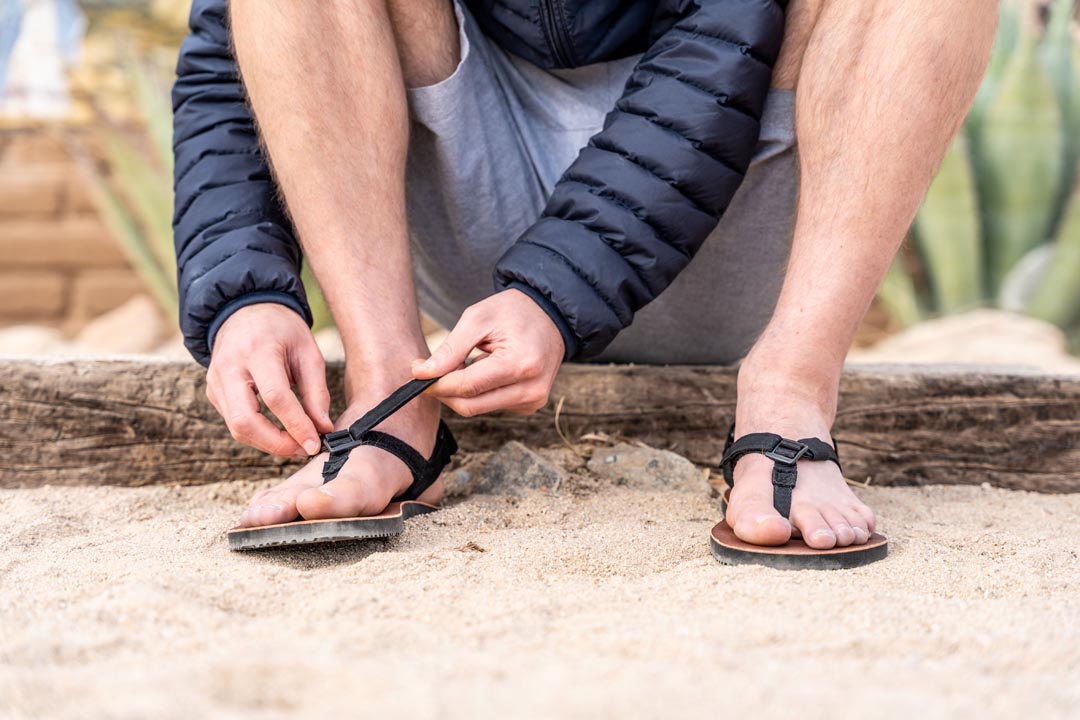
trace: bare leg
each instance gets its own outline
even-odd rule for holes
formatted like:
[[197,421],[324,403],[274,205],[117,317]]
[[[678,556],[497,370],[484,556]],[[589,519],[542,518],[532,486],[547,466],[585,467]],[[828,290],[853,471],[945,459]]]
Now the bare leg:
[[[280,0],[232,0],[231,21],[238,59],[259,127],[307,257],[325,293],[346,349],[348,409],[334,426],[344,428],[411,376],[410,361],[427,354],[419,322],[410,261],[405,210],[404,171],[408,140],[407,84],[431,84],[453,73],[459,54],[456,23],[449,0],[358,0],[330,3],[305,3]],[[339,517],[377,513],[412,481],[405,464],[383,451],[364,446],[355,450],[338,478],[321,487],[321,455],[281,485],[256,496],[240,521],[248,526],[290,521],[299,513],[308,518]],[[438,401],[421,397],[379,427],[427,454],[432,450],[439,411]],[[441,486],[434,486],[423,498],[431,501],[441,497]]]
[[[795,0],[789,12],[788,41],[774,82],[790,87],[797,82],[796,125],[799,147],[801,192],[789,266],[773,318],[740,368],[735,433],[773,432],[792,438],[815,436],[828,440],[835,416],[841,367],[857,327],[908,228],[943,153],[967,111],[987,62],[996,19],[997,0]],[[853,495],[833,463],[801,462],[789,524],[772,507],[771,460],[753,454],[739,461],[729,517],[737,535],[749,542],[777,545],[787,541],[794,527],[812,547],[823,548],[864,541],[874,526],[874,514]]]

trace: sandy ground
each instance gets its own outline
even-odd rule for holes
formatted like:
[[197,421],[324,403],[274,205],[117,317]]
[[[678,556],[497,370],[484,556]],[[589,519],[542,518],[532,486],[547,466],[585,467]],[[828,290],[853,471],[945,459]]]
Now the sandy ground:
[[752,717],[847,718],[1080,717],[1080,496],[1048,496],[966,486],[864,490],[892,541],[890,558],[870,567],[836,573],[719,566],[709,555],[706,536],[719,511],[704,492],[651,493],[610,486],[510,497],[472,496],[410,524],[405,535],[392,541],[246,554],[231,554],[222,535],[253,486],[220,485],[195,488],[54,488],[0,491],[0,717],[110,718],[303,717],[473,718],[478,717]]

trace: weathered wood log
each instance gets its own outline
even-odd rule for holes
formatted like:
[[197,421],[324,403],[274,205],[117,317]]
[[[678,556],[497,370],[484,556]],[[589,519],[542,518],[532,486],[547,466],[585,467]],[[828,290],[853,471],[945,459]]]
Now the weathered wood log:
[[[216,481],[261,479],[288,475],[298,462],[272,458],[234,442],[205,396],[204,371],[192,363],[161,361],[48,361],[0,360],[0,487],[84,484],[143,485],[157,483],[195,484]],[[848,370],[844,376],[835,432],[848,477],[880,484],[975,483],[1050,492],[1080,491],[1080,376],[1029,374],[983,368],[939,368],[914,366]],[[735,405],[735,370],[709,367],[569,366],[563,368],[547,409],[531,417],[499,416],[449,419],[465,450],[488,450],[514,438],[536,445],[560,443],[555,426],[555,407],[561,398],[560,426],[572,439],[588,432],[601,432],[671,448],[704,465],[716,464]],[[341,366],[332,366],[328,374],[334,397],[342,397]]]

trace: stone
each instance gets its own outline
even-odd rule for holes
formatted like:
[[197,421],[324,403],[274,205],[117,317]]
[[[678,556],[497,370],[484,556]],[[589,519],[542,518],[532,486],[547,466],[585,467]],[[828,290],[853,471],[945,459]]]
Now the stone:
[[178,332],[172,334],[155,348],[151,354],[165,359],[189,362],[195,362],[190,353],[184,345],[183,336]]
[[29,325],[18,325],[0,329],[0,355],[22,357],[27,356],[64,355],[68,350],[68,345],[59,329],[50,327]]
[[704,472],[686,458],[670,451],[622,443],[611,448],[597,448],[587,466],[592,473],[615,484],[641,490],[655,490],[672,489],[692,491],[708,489]]
[[903,363],[996,365],[1028,370],[1074,374],[1080,372],[1080,360],[1068,354],[1064,333],[1054,325],[1032,317],[995,309],[980,309],[921,322],[895,335],[887,337],[870,348],[852,350],[846,359],[851,364]]
[[474,492],[486,494],[519,496],[528,490],[557,491],[569,477],[563,468],[540,455],[516,440],[505,444],[491,455],[479,470]]
[[96,318],[85,326],[74,339],[79,351],[94,355],[132,354],[149,353],[158,346],[164,333],[164,325],[160,311],[155,302],[147,295],[137,295],[119,307]]
[[337,362],[344,361],[345,357],[345,353],[342,340],[336,327],[331,326],[321,329],[314,333],[314,337],[319,348],[323,355],[326,362]]

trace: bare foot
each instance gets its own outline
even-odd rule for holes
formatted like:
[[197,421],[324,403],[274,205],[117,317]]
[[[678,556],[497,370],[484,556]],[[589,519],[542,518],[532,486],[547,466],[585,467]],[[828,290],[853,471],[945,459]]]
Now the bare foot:
[[[875,513],[859,500],[845,481],[838,466],[830,461],[799,460],[797,481],[792,496],[790,520],[784,518],[773,508],[772,461],[760,454],[752,453],[742,457],[735,467],[734,482],[726,515],[728,523],[741,540],[760,545],[781,545],[794,535],[801,535],[808,546],[819,550],[866,543],[875,528]],[[737,438],[750,433],[763,432],[775,433],[794,440],[815,436],[831,444],[830,430],[832,413],[798,388],[782,388],[773,383],[767,385],[744,382],[741,372],[735,431]]]
[[[402,461],[388,452],[369,446],[361,446],[352,450],[349,458],[336,478],[327,484],[322,484],[321,469],[329,454],[321,453],[282,483],[255,495],[239,520],[240,527],[254,527],[294,521],[299,516],[305,520],[376,515],[413,482],[411,473]],[[400,438],[426,457],[432,453],[439,420],[439,402],[422,395],[379,425],[377,429]],[[335,430],[344,429],[391,392],[393,387],[381,393],[365,393],[362,399],[354,400],[334,425]],[[420,501],[433,504],[441,502],[444,492],[441,478],[420,496]]]

